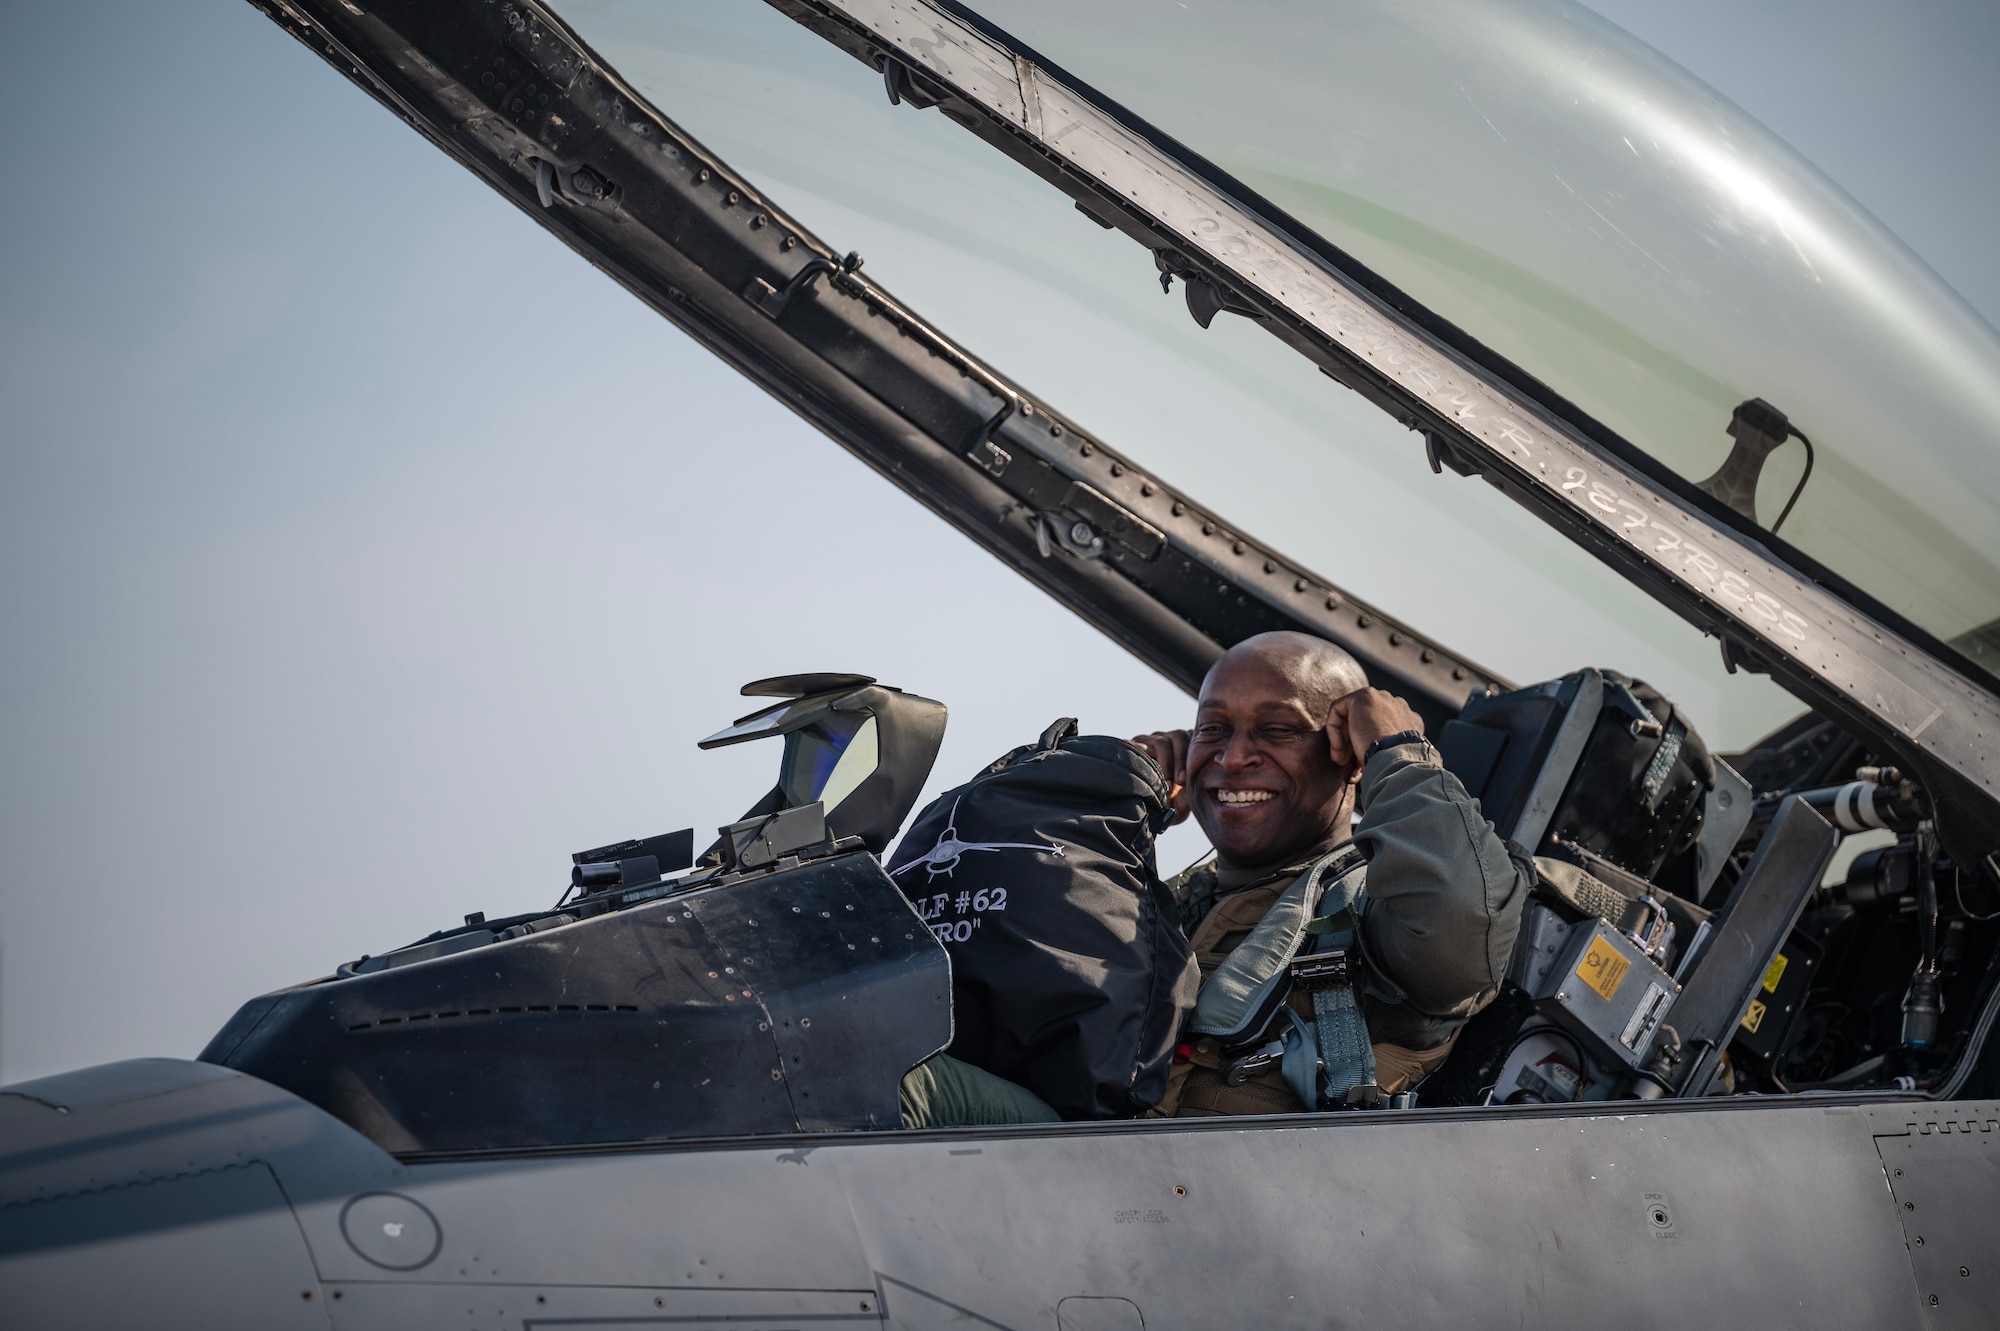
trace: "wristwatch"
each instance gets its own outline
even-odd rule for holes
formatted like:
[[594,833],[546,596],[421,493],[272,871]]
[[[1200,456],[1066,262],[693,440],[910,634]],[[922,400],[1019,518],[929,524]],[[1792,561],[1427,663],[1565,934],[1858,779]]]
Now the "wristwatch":
[[1378,738],[1368,746],[1363,759],[1364,767],[1380,749],[1397,747],[1406,744],[1427,742],[1426,738],[1421,732],[1414,730],[1406,730]]

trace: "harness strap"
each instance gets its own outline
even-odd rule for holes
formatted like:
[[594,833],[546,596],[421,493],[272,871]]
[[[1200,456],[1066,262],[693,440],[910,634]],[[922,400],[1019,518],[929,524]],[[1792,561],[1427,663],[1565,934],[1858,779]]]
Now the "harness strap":
[[1287,888],[1250,933],[1202,983],[1188,1028],[1192,1033],[1214,1037],[1226,1049],[1262,1035],[1292,987],[1289,967],[1313,923],[1322,892],[1322,881],[1330,869],[1339,869],[1341,882],[1355,881],[1339,902],[1349,906],[1362,878],[1363,860],[1351,845],[1343,846],[1314,863]]
[[1312,990],[1317,1046],[1326,1101],[1336,1105],[1345,1103],[1348,1092],[1357,1086],[1373,1084],[1376,1080],[1376,1065],[1364,1017],[1360,1011],[1351,981]]
[[1348,871],[1326,886],[1314,918],[1304,926],[1313,948],[1293,958],[1289,967],[1293,988],[1310,993],[1314,1014],[1310,1036],[1297,1012],[1286,1009],[1292,1020],[1284,1043],[1283,1074],[1288,1085],[1309,1109],[1344,1106],[1352,1089],[1375,1084],[1376,1068],[1372,1045],[1355,990],[1359,899],[1365,888],[1365,873]]

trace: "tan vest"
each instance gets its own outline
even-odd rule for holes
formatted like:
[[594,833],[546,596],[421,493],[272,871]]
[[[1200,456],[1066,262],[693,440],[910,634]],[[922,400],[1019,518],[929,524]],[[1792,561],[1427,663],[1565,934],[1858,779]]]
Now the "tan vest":
[[[1167,1093],[1153,1116],[1201,1116],[1306,1112],[1306,1108],[1290,1090],[1276,1064],[1234,1087],[1227,1084],[1225,1059],[1213,1040],[1202,1039],[1184,1047],[1172,1066]],[[1203,980],[1240,944],[1298,876],[1291,873],[1220,896],[1189,937]],[[1381,1042],[1373,1045],[1378,1085],[1389,1095],[1405,1089],[1443,1063],[1454,1045],[1457,1033],[1436,1048],[1419,1051]],[[1295,993],[1289,1001],[1302,1017],[1313,1017],[1310,998]]]

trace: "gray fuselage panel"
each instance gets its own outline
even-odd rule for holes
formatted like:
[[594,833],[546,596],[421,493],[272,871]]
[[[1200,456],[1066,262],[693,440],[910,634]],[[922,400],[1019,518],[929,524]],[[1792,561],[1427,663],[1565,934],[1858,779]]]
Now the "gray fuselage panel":
[[2000,1104],[1703,1102],[1603,1111],[1552,1107],[795,1137],[397,1161],[315,1107],[253,1078],[201,1064],[149,1059],[0,1092],[0,1310],[37,1312],[36,1325],[90,1327],[108,1309],[96,1288],[67,1306],[50,1291],[77,1287],[87,1269],[156,1271],[151,1324],[229,1326],[506,1327],[612,1320],[624,1326],[1364,1326],[1534,1325],[1887,1327],[1977,1324],[1979,1279],[1956,1275],[1994,1245],[1985,1209],[2000,1162]]

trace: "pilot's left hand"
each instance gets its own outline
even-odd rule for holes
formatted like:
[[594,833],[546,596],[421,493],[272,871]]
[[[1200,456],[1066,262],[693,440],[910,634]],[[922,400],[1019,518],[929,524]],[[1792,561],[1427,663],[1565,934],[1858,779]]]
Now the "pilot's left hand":
[[1332,759],[1337,765],[1358,769],[1374,740],[1406,731],[1424,734],[1423,721],[1403,699],[1381,689],[1363,688],[1334,701],[1325,727]]
[[1191,734],[1186,730],[1167,730],[1134,737],[1131,742],[1150,756],[1159,768],[1169,787],[1168,803],[1172,813],[1171,826],[1183,822],[1189,815],[1191,807],[1187,783],[1187,758]]

